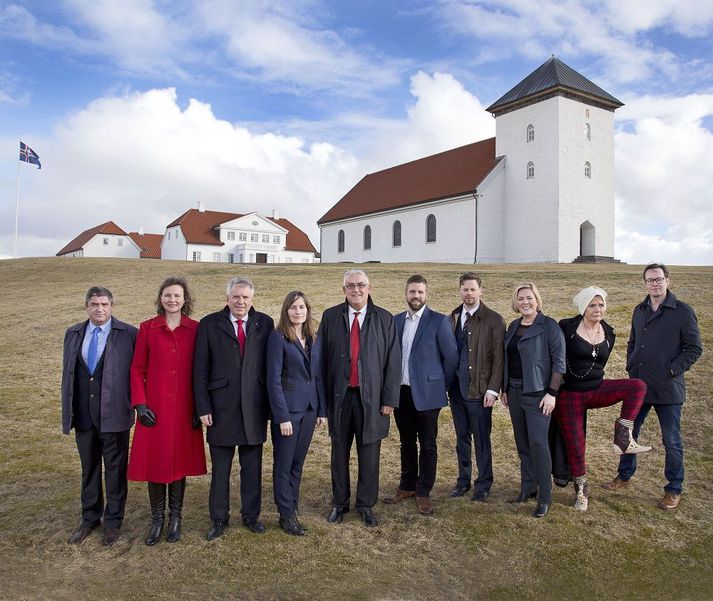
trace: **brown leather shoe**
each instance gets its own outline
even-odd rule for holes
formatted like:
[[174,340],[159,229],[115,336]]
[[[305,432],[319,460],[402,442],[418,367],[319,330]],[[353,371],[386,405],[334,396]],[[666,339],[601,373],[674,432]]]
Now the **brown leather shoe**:
[[672,492],[666,492],[661,500],[658,505],[661,509],[667,510],[671,510],[676,508],[679,504],[680,500],[680,495]]
[[120,536],[120,532],[119,528],[105,527],[103,542],[104,546],[110,546],[114,544],[118,540]]
[[419,513],[423,515],[433,515],[434,511],[433,503],[429,497],[425,497],[417,496],[416,501]]
[[388,496],[383,498],[382,501],[387,504],[394,504],[399,503],[407,499],[415,496],[415,491],[409,491],[399,488],[393,496]]
[[68,540],[68,544],[79,544],[83,542],[98,526],[98,524],[94,525],[83,525],[74,532],[72,534]]
[[613,480],[604,484],[603,488],[610,491],[617,491],[625,488],[630,485],[630,480],[623,480],[617,475]]

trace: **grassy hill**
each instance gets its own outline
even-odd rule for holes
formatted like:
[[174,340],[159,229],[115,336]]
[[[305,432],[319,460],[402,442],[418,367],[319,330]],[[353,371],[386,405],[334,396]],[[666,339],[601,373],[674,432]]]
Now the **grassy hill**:
[[[600,485],[615,475],[617,460],[609,451],[617,407],[589,412],[588,455],[592,494],[588,513],[573,511],[573,488],[555,489],[553,507],[544,521],[531,518],[531,508],[506,503],[519,489],[519,469],[509,416],[500,405],[495,409],[493,435],[495,481],[488,504],[446,498],[456,478],[454,433],[449,410],[441,412],[438,477],[432,495],[436,508],[435,517],[418,516],[412,503],[374,507],[382,527],[368,531],[352,511],[343,525],[329,526],[324,519],[330,503],[329,442],[325,429],[317,430],[303,476],[301,515],[310,532],[303,539],[282,534],[272,500],[270,443],[265,448],[263,517],[269,532],[257,538],[234,522],[226,536],[209,544],[204,537],[210,525],[207,508],[208,476],[188,480],[182,541],[148,548],[142,542],[148,522],[148,499],[144,483],[131,483],[122,538],[113,548],[103,548],[98,532],[77,548],[65,542],[79,522],[80,467],[74,439],[61,435],[59,396],[62,341],[66,326],[84,319],[83,294],[90,285],[106,285],[116,296],[115,316],[135,324],[150,317],[158,285],[167,275],[186,275],[197,299],[197,318],[224,306],[226,280],[241,273],[256,284],[255,307],[276,317],[286,291],[302,289],[318,312],[341,301],[343,265],[238,266],[164,261],[43,258],[0,261],[0,378],[0,599],[453,599],[713,599],[713,434],[711,364],[713,267],[673,267],[671,289],[696,309],[703,335],[704,355],[687,377],[689,396],[684,412],[683,426],[687,468],[684,497],[678,510],[666,514],[655,506],[663,487],[663,451],[655,415],[648,419],[641,441],[656,448],[643,458],[632,486],[623,493],[607,493]],[[572,315],[571,298],[581,287],[595,283],[610,292],[608,318],[619,335],[608,369],[608,377],[625,377],[623,366],[631,310],[645,295],[639,266],[512,265],[479,267],[485,291],[484,301],[511,321],[510,297],[518,281],[535,281],[542,292],[546,313],[556,318]],[[458,304],[457,279],[464,265],[398,265],[367,265],[375,302],[395,312],[403,310],[404,279],[420,272],[430,280],[430,307],[447,312]],[[395,425],[382,447],[381,493],[393,492],[399,481],[398,436]],[[233,515],[239,512],[237,459],[233,474]]]

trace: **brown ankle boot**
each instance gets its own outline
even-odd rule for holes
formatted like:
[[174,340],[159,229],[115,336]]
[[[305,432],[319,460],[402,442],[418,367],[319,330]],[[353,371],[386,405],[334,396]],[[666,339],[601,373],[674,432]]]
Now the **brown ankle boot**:
[[614,443],[612,448],[614,453],[618,455],[625,454],[636,454],[650,451],[652,447],[648,446],[639,445],[637,441],[633,439],[632,430],[633,432],[633,422],[622,418],[618,418],[615,423]]

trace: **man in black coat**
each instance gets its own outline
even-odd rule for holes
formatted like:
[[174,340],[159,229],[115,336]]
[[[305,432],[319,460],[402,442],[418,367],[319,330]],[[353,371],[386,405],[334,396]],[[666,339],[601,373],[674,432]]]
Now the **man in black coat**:
[[322,345],[322,366],[327,397],[327,414],[332,445],[331,466],[333,506],[328,518],[329,523],[339,523],[349,509],[350,499],[349,461],[352,442],[356,438],[358,461],[358,479],[355,505],[366,527],[374,527],[378,525],[372,509],[378,498],[380,446],[381,440],[388,435],[391,414],[399,402],[401,374],[401,357],[399,344],[391,313],[373,304],[369,296],[371,289],[366,272],[351,268],[344,275],[343,288],[346,298],[344,303],[327,309],[323,314],[318,335]]
[[212,464],[209,509],[213,525],[207,536],[210,541],[222,535],[229,523],[229,481],[236,445],[238,449],[240,468],[241,515],[243,525],[253,533],[262,533],[266,529],[259,519],[262,490],[262,452],[267,433],[268,401],[266,386],[266,348],[268,339],[274,328],[274,321],[267,315],[252,308],[254,288],[249,280],[237,276],[227,283],[227,306],[221,311],[208,315],[201,320],[197,335],[194,364],[194,385],[196,409],[202,423],[206,426]]
[[[696,315],[691,307],[677,299],[668,288],[670,282],[668,269],[665,265],[654,263],[646,266],[643,275],[648,295],[645,300],[634,308],[627,352],[627,370],[630,377],[643,379],[647,386],[647,393],[643,404],[634,422],[633,437],[637,439],[645,418],[653,407],[657,415],[665,451],[665,476],[668,482],[664,487],[664,495],[659,504],[660,509],[669,510],[678,507],[684,478],[683,447],[680,429],[682,406],[686,397],[684,373],[692,367],[702,353],[702,343]],[[636,454],[622,454],[617,476],[604,487],[610,490],[617,490],[628,486],[636,468]]]
[[[137,332],[136,328],[112,317],[113,295],[107,288],[97,286],[89,289],[85,297],[85,307],[89,319],[67,328],[64,340],[63,364],[61,392],[63,434],[69,434],[73,427],[82,467],[82,523],[69,539],[69,544],[80,544],[99,525],[103,516],[104,528],[104,545],[111,545],[118,539],[128,491],[127,472],[130,430],[133,424],[133,414],[130,401],[130,368]],[[105,506],[102,486],[102,463],[103,461],[106,496]]]

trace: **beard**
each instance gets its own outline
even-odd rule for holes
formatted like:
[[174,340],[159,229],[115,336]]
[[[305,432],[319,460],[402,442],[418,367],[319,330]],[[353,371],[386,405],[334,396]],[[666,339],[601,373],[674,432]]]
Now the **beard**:
[[426,302],[416,298],[417,299],[412,299],[408,301],[407,302],[409,306],[410,309],[415,312],[419,311],[425,304],[425,303]]

